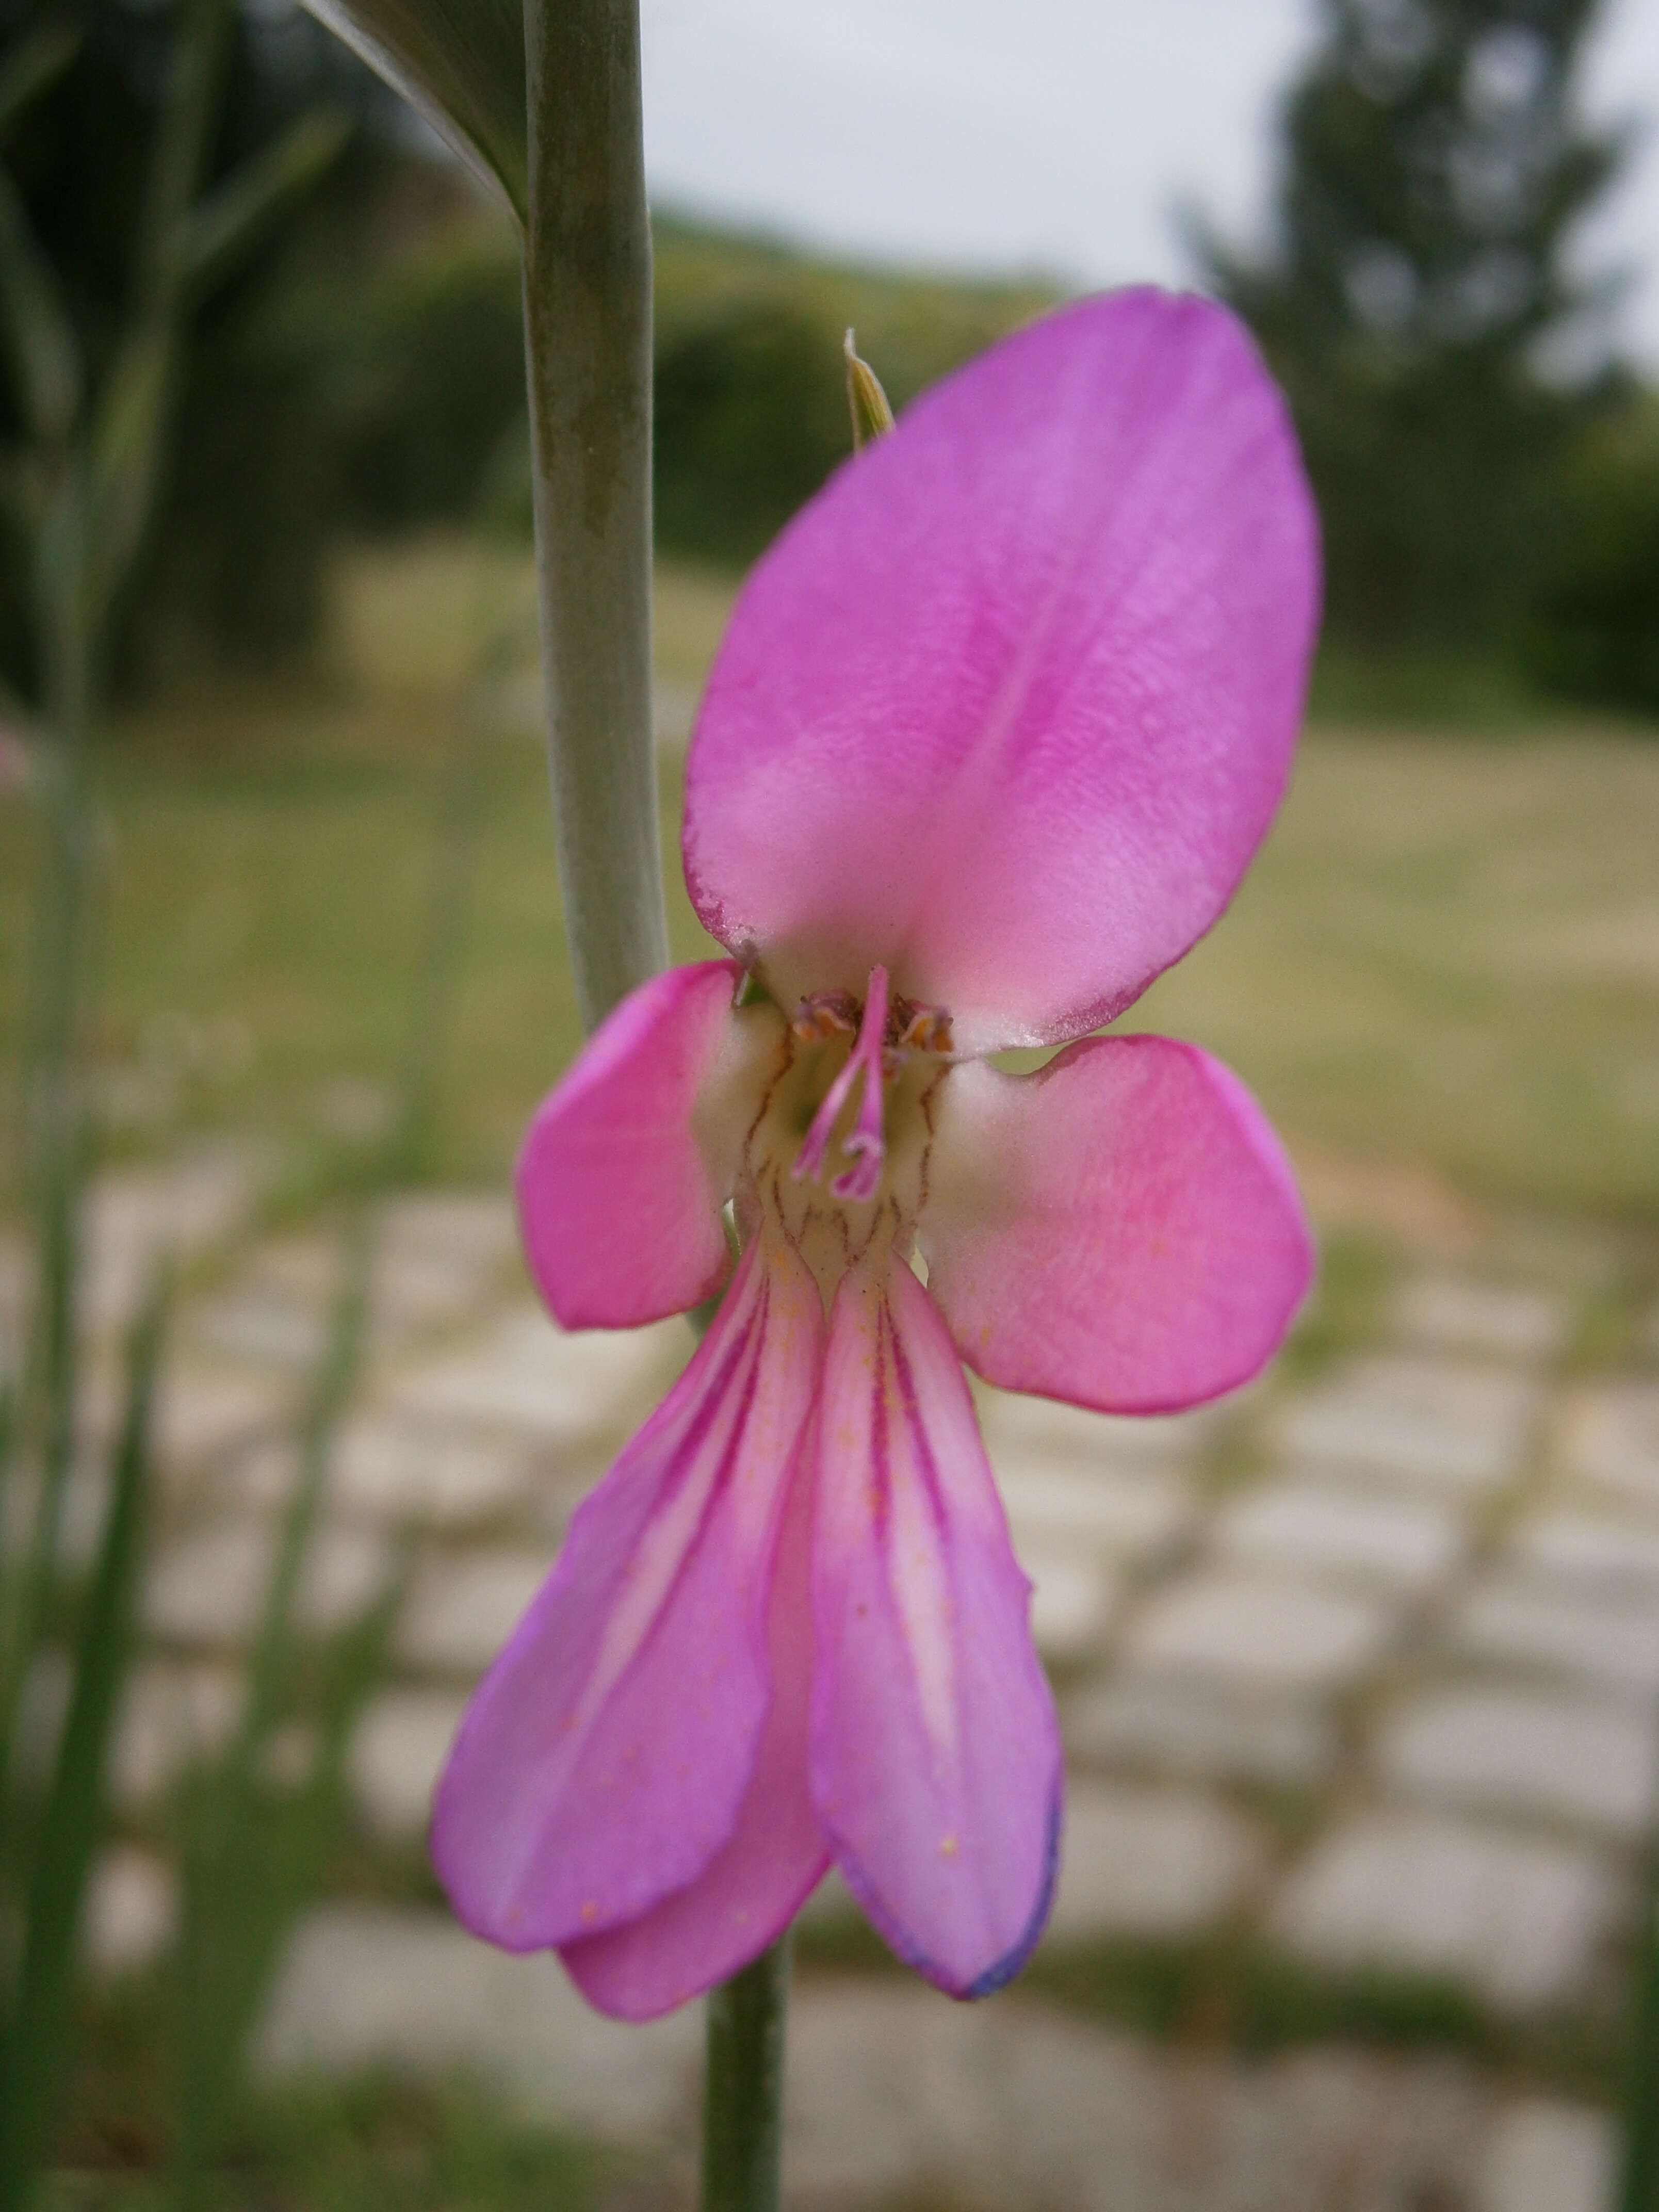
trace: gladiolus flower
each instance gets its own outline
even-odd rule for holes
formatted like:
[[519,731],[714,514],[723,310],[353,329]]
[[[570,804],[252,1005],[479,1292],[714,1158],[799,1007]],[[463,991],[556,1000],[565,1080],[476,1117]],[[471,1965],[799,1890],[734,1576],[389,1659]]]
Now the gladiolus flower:
[[[1306,1291],[1311,1249],[1289,1168],[1241,1084],[1198,1048],[1153,1036],[1097,1035],[1222,912],[1281,798],[1300,715],[1317,605],[1316,525],[1284,407],[1244,332],[1217,306],[1143,289],[1076,304],[1015,335],[921,399],[809,504],[748,579],[711,677],[689,761],[684,852],[692,902],[730,955],[647,983],[606,1020],[532,1121],[517,1176],[527,1256],[552,1311],[567,1328],[641,1325],[725,1295],[685,1373],[577,1512],[553,1572],[472,1701],[437,1794],[433,1851],[462,1920],[508,1949],[556,1948],[589,1999],[621,2017],[651,2017],[729,1975],[779,1936],[832,1861],[894,1951],[953,1995],[984,1994],[1014,1973],[1042,1929],[1055,1875],[1063,1766],[1052,1700],[1029,1635],[1029,1601],[963,1374],[1109,1412],[1155,1413],[1213,1397],[1261,1368]],[[1006,1075],[987,1054],[1064,1045],[1036,1074]]]

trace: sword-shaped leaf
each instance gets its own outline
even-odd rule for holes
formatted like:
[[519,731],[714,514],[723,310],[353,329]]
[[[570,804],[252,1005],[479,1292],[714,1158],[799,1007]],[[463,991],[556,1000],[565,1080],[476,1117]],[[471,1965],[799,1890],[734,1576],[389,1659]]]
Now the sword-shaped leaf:
[[4,172],[0,170],[0,353],[9,356],[22,418],[32,437],[43,445],[56,445],[68,434],[80,406],[82,368],[79,347],[52,267],[33,230],[21,197]]
[[46,23],[18,42],[0,62],[0,131],[3,129],[67,69],[82,43],[83,33],[80,27],[65,21]]
[[528,137],[524,23],[521,0],[305,0],[307,7],[420,112],[483,178],[501,191],[522,226],[527,202]]
[[303,116],[277,140],[252,156],[198,204],[178,223],[167,249],[185,284],[196,292],[227,271],[332,164],[349,136],[350,118],[339,110],[319,109]]

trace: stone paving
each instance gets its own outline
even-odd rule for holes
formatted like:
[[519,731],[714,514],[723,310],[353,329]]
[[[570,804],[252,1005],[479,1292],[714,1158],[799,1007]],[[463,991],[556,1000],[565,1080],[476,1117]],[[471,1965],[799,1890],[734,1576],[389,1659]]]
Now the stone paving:
[[[1223,1407],[1167,1420],[1115,1421],[983,1391],[981,1413],[1058,1695],[1073,1785],[1049,1957],[1150,1952],[1224,1935],[1339,1987],[1358,1975],[1449,1984],[1511,2024],[1606,2016],[1632,1938],[1639,1851],[1659,1790],[1659,1316],[1616,1373],[1573,1364],[1575,1331],[1599,1283],[1579,1241],[1558,1265],[1547,1238],[1473,1257],[1401,1256],[1370,1340],[1299,1382],[1280,1373]],[[1512,2095],[1448,2058],[1400,2061],[1331,2045],[1250,2068],[1209,2049],[1138,2045],[1018,1993],[963,2013],[913,1986],[807,1965],[790,2070],[792,2182],[800,2202],[861,2202],[905,2189],[972,2205],[1481,2206],[1492,2212],[1577,2212],[1599,2202],[1609,2131],[1593,2112]],[[687,1353],[678,1322],[623,1336],[562,1337],[528,1296],[504,1202],[459,1193],[396,1199],[380,1223],[366,1381],[341,1434],[325,1516],[299,1595],[301,1619],[320,1634],[360,1614],[415,1547],[389,1674],[358,1723],[348,1767],[365,1838],[406,1867],[420,1847],[428,1791],[465,1696],[543,1575],[572,1508]],[[325,1337],[341,1264],[329,1241],[307,1230],[236,1246],[185,1309],[164,1417],[167,1517],[143,1597],[148,1654],[132,1680],[115,1765],[120,1802],[141,1809],[230,1724],[293,1466],[292,1409]],[[469,2065],[576,2124],[684,2139],[697,2036],[690,2014],[637,2034],[596,2021],[545,1963],[500,1960],[429,1911],[345,1901],[321,1904],[295,1940],[261,2045],[266,2063]],[[100,1194],[94,1309],[100,1343],[113,1340],[161,1234],[204,1252],[248,1218],[257,1169],[228,1154],[118,1179]],[[165,1869],[130,1846],[101,1873],[91,1937],[113,1968],[166,1936]],[[831,1889],[815,1924],[853,1909]]]

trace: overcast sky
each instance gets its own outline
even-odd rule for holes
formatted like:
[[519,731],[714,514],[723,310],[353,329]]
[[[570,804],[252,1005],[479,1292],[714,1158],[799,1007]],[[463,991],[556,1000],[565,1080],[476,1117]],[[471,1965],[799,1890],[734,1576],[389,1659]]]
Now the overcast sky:
[[[1190,276],[1173,215],[1183,202],[1195,204],[1240,240],[1261,234],[1273,176],[1274,106],[1311,39],[1313,0],[643,0],[647,166],[657,200],[850,253],[976,270],[1038,270],[1085,283]],[[1587,266],[1631,265],[1636,273],[1620,334],[1650,366],[1659,369],[1659,127],[1648,138],[1584,239]],[[1606,0],[1584,88],[1592,117],[1659,118],[1659,0]]]

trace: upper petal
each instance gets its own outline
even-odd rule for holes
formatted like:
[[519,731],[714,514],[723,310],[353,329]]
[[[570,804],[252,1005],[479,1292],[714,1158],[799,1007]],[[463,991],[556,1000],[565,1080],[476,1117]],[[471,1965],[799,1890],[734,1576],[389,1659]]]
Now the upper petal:
[[587,2000],[613,2016],[636,2021],[659,2016],[731,1976],[784,1932],[828,1863],[827,1846],[812,1804],[808,1779],[808,1723],[812,1649],[806,1565],[811,1507],[810,1456],[805,1436],[798,1454],[773,1577],[769,1617],[772,1698],[747,1790],[732,1833],[698,1877],[630,1923],[563,1948],[563,1962]]
[[955,1996],[977,1996],[1000,1986],[1017,1971],[1040,1935],[1052,1897],[1060,1807],[1061,1757],[1052,1700],[1030,1638],[1028,1584],[1016,1561],[959,1362],[926,1291],[902,1265],[886,1282],[862,1269],[844,1279],[832,1310],[818,1427],[818,1489],[813,1560],[813,1617],[817,1639],[812,1778],[819,1813],[849,1886],[884,1938],[906,1961]]
[[754,1245],[746,1255],[720,1313],[679,1382],[575,1515],[556,1568],[471,1704],[436,1793],[433,1857],[459,1917],[477,1933],[515,1951],[557,1945],[629,1922],[697,1877],[732,1836],[771,1698],[766,1605],[787,1478],[819,1374],[823,1322],[816,1284],[793,1255]]
[[719,1211],[731,1191],[760,1058],[769,1044],[767,1009],[733,1014],[738,963],[719,961],[675,969],[643,984],[612,1012],[533,1117],[518,1158],[517,1189],[523,1238],[531,1268],[550,1308],[565,1328],[632,1327],[689,1309],[716,1291],[731,1263]]
[[705,926],[733,950],[758,949],[779,996],[861,981],[879,962],[903,994],[950,1009],[964,1049],[1055,1041],[1100,1025],[1207,928],[1231,894],[1281,795],[1303,702],[1318,598],[1316,525],[1287,414],[1247,334],[1224,308],[1144,289],[1077,303],[1012,337],[927,395],[829,483],[757,566],[741,595],[703,702],[689,767],[684,837],[687,883]]
[[977,1065],[955,1067],[939,1090],[927,1208],[918,1233],[935,1297],[964,1359],[990,1382],[1104,1410],[1151,1413],[1195,1403],[1247,1381],[1276,1350],[1310,1284],[1314,1251],[1291,1170],[1272,1129],[1238,1079],[1198,1048],[1153,1036],[1083,1039],[1030,1077],[1010,1077]]

